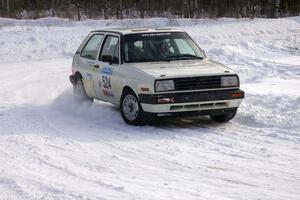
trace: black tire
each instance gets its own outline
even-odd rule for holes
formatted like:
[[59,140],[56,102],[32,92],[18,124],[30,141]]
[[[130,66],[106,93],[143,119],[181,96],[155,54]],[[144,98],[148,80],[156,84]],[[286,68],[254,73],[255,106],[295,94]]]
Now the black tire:
[[78,96],[80,101],[82,102],[86,102],[91,103],[93,102],[93,98],[90,98],[87,94],[86,92],[82,81],[81,78],[78,78],[78,80],[76,82],[73,86],[73,93]]
[[234,110],[227,114],[221,115],[216,115],[210,116],[210,118],[217,122],[222,123],[228,122],[229,121],[235,117],[237,110],[238,109],[234,109]]
[[[123,93],[121,98],[120,109],[121,115],[126,124],[137,126],[143,126],[147,124],[147,120],[145,114],[141,105],[137,97],[133,91],[129,89],[126,89]],[[129,105],[127,105],[131,103],[133,104],[135,105]],[[130,110],[129,108],[130,106]]]

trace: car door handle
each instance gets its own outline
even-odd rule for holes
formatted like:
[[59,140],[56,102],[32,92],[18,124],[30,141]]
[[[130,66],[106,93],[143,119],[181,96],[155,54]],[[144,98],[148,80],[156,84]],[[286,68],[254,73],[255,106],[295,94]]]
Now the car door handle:
[[99,68],[99,65],[94,63],[89,63],[89,66],[96,68]]
[[95,63],[90,61],[87,61],[88,65],[92,67],[93,67],[98,64]]

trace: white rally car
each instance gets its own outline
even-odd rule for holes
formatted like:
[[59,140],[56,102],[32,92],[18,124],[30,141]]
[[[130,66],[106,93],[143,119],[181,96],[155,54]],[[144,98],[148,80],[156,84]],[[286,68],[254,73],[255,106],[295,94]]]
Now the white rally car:
[[126,123],[133,125],[143,125],[155,117],[166,116],[207,115],[217,122],[226,122],[234,117],[245,93],[239,89],[239,79],[236,73],[222,64],[209,60],[204,53],[186,32],[177,29],[163,28],[117,29],[93,30],[80,46],[73,58],[72,73],[70,80],[73,85],[74,93],[79,95],[81,100],[91,102],[96,99],[112,103],[120,107],[122,117]]

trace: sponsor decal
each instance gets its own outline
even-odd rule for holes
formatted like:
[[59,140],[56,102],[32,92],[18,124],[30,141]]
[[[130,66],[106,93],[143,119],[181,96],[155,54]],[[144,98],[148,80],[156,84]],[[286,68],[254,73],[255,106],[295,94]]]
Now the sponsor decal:
[[152,37],[155,36],[153,37],[158,36],[164,36],[171,35],[171,33],[146,33],[141,35],[143,36],[141,37]]
[[112,75],[112,69],[108,67],[104,67],[101,72],[102,74],[111,75]]
[[102,91],[104,96],[108,97],[113,98],[114,96],[113,92],[110,90],[103,89]]
[[111,79],[109,76],[104,76],[103,74],[102,79],[102,84],[105,89],[112,90]]
[[102,85],[103,89],[102,92],[104,96],[111,98],[115,97],[114,96],[112,89],[111,81],[112,69],[109,67],[105,67],[101,70],[102,76],[102,82],[103,83],[99,82],[99,85]]
[[90,73],[85,74],[88,76],[86,77],[92,78],[92,74]]

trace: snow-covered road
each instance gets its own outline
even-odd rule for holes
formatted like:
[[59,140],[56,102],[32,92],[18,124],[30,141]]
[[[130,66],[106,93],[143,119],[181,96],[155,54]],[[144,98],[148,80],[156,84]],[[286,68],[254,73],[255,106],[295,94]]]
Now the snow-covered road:
[[[0,18],[0,195],[0,199],[125,199],[161,200],[224,199],[265,199],[300,200],[300,194],[300,21],[300,17],[280,19],[249,19],[239,20],[229,19],[209,20],[178,20],[156,19],[140,20],[71,22],[53,18],[37,20],[12,20]],[[179,26],[188,32],[207,53],[209,57],[233,68],[240,75],[242,88],[246,93],[246,97],[235,119],[227,124],[218,124],[205,117],[170,120],[165,120],[155,125],[143,127],[134,127],[126,125],[122,120],[118,109],[109,104],[97,101],[92,105],[81,105],[74,99],[68,77],[71,72],[71,58],[73,53],[89,31],[106,26]]]

